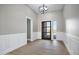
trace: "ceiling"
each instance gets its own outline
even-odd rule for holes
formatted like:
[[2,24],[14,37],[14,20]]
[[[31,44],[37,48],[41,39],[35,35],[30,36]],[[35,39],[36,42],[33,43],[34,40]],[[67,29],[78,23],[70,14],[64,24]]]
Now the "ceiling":
[[[61,10],[63,9],[64,5],[65,4],[45,4],[48,8],[48,12],[56,11]],[[41,4],[28,4],[28,5],[33,11],[34,9],[34,13],[35,11],[38,15],[40,13],[39,10],[39,6],[43,5]]]

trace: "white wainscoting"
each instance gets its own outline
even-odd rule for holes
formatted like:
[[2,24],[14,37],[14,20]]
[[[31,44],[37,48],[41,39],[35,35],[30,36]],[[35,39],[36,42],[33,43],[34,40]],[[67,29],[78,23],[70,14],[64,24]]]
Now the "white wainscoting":
[[33,36],[31,41],[38,40],[36,39],[41,39],[41,33],[39,32],[33,32]]
[[27,38],[26,33],[19,33],[17,34],[12,34],[4,35],[0,35],[0,54],[2,55],[7,53],[20,47],[26,44],[27,44],[27,40],[26,36]]
[[37,32],[38,34],[38,39],[41,39],[41,34],[42,36],[41,32]]
[[79,55],[79,37],[77,37],[77,36],[66,33],[65,34],[65,39],[63,40],[65,44],[65,45],[72,56],[73,55]]
[[[57,37],[56,40],[63,40],[65,37],[64,32],[57,32],[56,37]],[[33,32],[33,38],[36,39],[41,39],[41,32]],[[53,38],[53,34],[51,37],[52,39],[50,40],[55,40]]]
[[65,36],[64,32],[57,32],[56,35],[56,40],[62,40],[66,37]]

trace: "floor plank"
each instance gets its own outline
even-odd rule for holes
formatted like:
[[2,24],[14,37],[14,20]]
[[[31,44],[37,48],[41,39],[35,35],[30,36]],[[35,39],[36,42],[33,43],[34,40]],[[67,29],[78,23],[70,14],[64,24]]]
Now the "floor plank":
[[15,50],[7,54],[8,55],[69,55],[69,53],[64,44],[62,41],[54,40],[53,41],[49,40],[35,40],[37,41],[29,42],[28,43],[28,44],[24,46],[22,46],[22,47]]

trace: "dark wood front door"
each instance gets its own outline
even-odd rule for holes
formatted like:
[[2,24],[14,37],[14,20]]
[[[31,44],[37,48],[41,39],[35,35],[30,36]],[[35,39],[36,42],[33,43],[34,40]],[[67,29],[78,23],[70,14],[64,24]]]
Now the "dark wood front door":
[[43,21],[42,24],[42,39],[46,39],[51,40],[51,21]]

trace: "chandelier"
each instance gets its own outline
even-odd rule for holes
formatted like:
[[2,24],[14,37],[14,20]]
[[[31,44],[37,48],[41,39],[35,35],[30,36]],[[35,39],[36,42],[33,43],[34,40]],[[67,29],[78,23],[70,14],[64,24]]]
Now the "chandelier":
[[41,14],[43,14],[47,13],[48,8],[47,7],[44,3],[43,5],[39,7],[39,10]]

